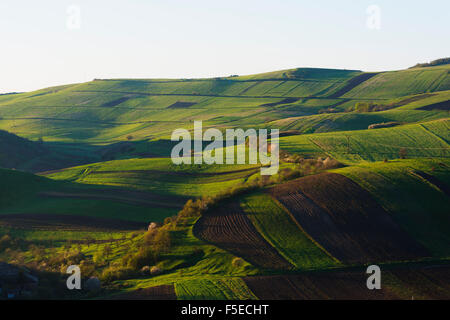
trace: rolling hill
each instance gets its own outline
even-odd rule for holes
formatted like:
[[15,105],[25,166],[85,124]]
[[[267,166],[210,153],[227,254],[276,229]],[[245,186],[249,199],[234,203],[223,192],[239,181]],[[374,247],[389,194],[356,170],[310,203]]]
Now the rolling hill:
[[[330,109],[345,111],[360,101],[376,102],[386,104],[392,103],[400,97],[431,92],[450,90],[449,66],[439,66],[417,70],[407,70],[374,74],[360,78],[364,73],[355,71],[324,69],[296,69],[252,76],[208,79],[169,79],[135,80],[131,79],[97,80],[85,83],[49,88],[33,92],[0,97],[0,128],[29,139],[42,138],[46,141],[55,141],[91,143],[109,143],[126,140],[155,140],[169,137],[172,130],[179,127],[192,128],[192,120],[204,120],[205,126],[222,128],[229,127],[267,126],[272,122],[282,119],[325,113]],[[416,116],[416,122],[422,116]],[[433,115],[437,118],[443,115]]]
[[[443,64],[396,71],[375,72],[309,68],[299,68],[252,75],[202,79],[103,79],[27,92],[0,96],[0,259],[35,270],[45,278],[49,274],[59,277],[65,264],[80,264],[86,277],[100,277],[103,287],[96,297],[119,299],[408,299],[412,296],[422,299],[449,298],[450,198],[450,137],[449,133],[450,65]],[[193,130],[193,120],[203,120],[203,128],[275,128],[280,129],[281,164],[279,174],[261,178],[259,165],[174,165],[170,159],[172,130],[179,128]],[[383,268],[383,290],[368,292],[365,287],[365,266],[375,263]],[[44,290],[38,294],[68,298],[92,298],[85,292],[76,297],[72,293]]]
[[146,224],[152,221],[161,221],[166,217],[177,212],[182,206],[183,200],[174,201],[174,197],[160,196],[147,192],[130,191],[109,187],[90,186],[64,181],[57,181],[27,173],[12,170],[0,169],[0,224],[6,224],[19,225],[26,220],[29,227],[36,225],[43,226],[56,223],[70,225],[89,228],[91,223],[95,222],[96,228],[102,229],[103,221],[107,224],[117,219],[116,225],[120,230],[120,223],[134,230],[138,225],[140,229],[145,228]]

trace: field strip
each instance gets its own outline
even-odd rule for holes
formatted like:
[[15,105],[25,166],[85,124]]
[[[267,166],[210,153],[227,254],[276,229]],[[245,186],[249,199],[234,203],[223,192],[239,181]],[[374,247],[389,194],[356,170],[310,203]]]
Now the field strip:
[[285,206],[269,193],[269,196],[270,194],[272,200],[281,208],[286,212],[291,219],[296,225],[303,234],[313,243],[319,248],[327,255],[333,260],[338,263],[340,263],[340,261],[329,252],[321,245],[308,233],[306,231],[299,222]]
[[176,201],[166,202],[157,201],[142,199],[123,197],[111,195],[92,194],[82,193],[75,193],[53,192],[40,192],[36,195],[43,197],[54,198],[62,198],[83,199],[106,200],[127,203],[144,206],[146,205],[150,205],[168,208],[182,208],[183,206],[182,202],[177,204]]
[[0,119],[1,120],[40,120],[61,121],[67,121],[71,122],[88,123],[98,124],[117,125],[130,125],[135,124],[156,123],[186,123],[183,121],[155,120],[144,121],[128,122],[117,122],[97,121],[89,120],[69,119],[55,118],[41,117],[11,118],[6,118],[4,117]]
[[329,98],[337,98],[342,96],[356,87],[375,76],[379,74],[380,73],[364,73],[359,75],[358,75],[348,80],[346,85],[333,94],[330,95]]
[[[434,132],[427,128],[422,124],[420,124],[420,128],[421,127],[427,132],[434,136],[445,145],[449,146],[446,148],[449,149],[450,147],[449,143],[442,137],[438,135]],[[447,120],[443,120],[441,121],[446,121],[450,119],[445,119]]]
[[208,299],[231,300],[256,300],[257,298],[250,290],[241,278],[227,278],[209,279],[190,279],[175,282],[175,292],[179,300],[203,300]]
[[119,231],[142,230],[146,229],[147,223],[143,222],[137,222],[119,219],[99,218],[77,215],[50,214],[34,213],[28,213],[24,214],[18,213],[12,214],[0,214],[0,225],[10,227],[22,229],[38,230],[81,231],[103,231]]
[[140,288],[136,290],[126,292],[112,295],[103,298],[102,300],[176,300],[177,298],[175,292],[174,285],[162,285],[158,286],[144,288]]
[[[217,79],[217,81],[242,83],[249,82],[262,82],[283,81],[306,82],[323,82],[327,83],[330,82],[335,83],[344,82],[345,80],[338,79],[324,80],[319,79],[297,78],[277,78],[255,79],[235,79],[225,78],[223,79]],[[211,82],[211,79],[207,78],[208,79],[184,79],[164,80],[158,81],[160,80],[130,79],[97,79],[93,81],[103,81],[105,82],[110,81],[114,81],[121,82],[126,80],[130,80],[142,83],[152,83],[156,84],[165,83],[180,83],[203,82]]]
[[308,235],[302,229],[286,209],[267,193],[254,193],[242,197],[240,203],[245,212],[257,230],[264,238],[268,242],[288,261],[299,269],[304,270],[318,268],[324,268],[339,265],[335,258],[331,256],[322,248]]
[[257,266],[269,269],[288,270],[294,267],[280,255],[277,250],[273,247],[261,236],[240,206],[239,202],[234,201],[229,203],[219,205],[211,209],[200,218],[196,223],[193,230],[195,236],[205,241],[230,252],[240,257]]
[[[76,90],[72,92],[82,92],[105,93],[113,93],[130,94],[134,94],[150,96],[178,96],[201,97],[207,97],[230,98],[265,99],[271,98],[273,99],[286,98],[286,96],[251,96],[229,95],[207,94],[172,93],[150,93],[138,92],[122,91],[100,90]],[[304,99],[308,99],[329,100],[329,97],[313,96],[298,96],[294,97],[289,98]],[[336,99],[348,99],[356,101],[363,100],[367,100],[367,98],[333,98]],[[373,98],[369,100],[390,100],[383,98]]]

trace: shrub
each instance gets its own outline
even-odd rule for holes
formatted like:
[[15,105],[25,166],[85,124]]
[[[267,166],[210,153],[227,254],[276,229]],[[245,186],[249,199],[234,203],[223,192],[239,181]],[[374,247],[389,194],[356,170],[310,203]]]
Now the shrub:
[[8,248],[11,248],[13,240],[10,235],[6,234],[0,238],[0,251],[2,251]]
[[434,66],[449,64],[450,64],[450,58],[442,58],[435,60],[428,63],[418,63],[414,66],[410,68],[418,68]]
[[100,277],[102,281],[107,282],[111,282],[111,281],[127,279],[135,275],[137,273],[131,268],[125,267],[109,267],[104,269]]
[[142,275],[149,275],[150,273],[150,268],[149,266],[146,266],[142,267],[140,271]]
[[244,266],[245,262],[242,258],[236,257],[232,260],[232,266],[235,268],[240,268]]
[[334,159],[332,159],[329,157],[327,157],[324,161],[323,159],[322,165],[324,169],[332,169],[337,168],[342,166],[340,162]]
[[401,148],[399,151],[399,155],[400,159],[406,159],[407,157],[408,152],[406,148]]
[[154,276],[158,275],[162,273],[162,271],[159,267],[155,266],[153,266],[150,270],[150,274]]
[[139,270],[143,267],[147,265],[151,265],[156,263],[158,255],[157,254],[152,248],[144,247],[139,250],[136,254],[130,254],[124,257],[122,261],[123,261],[123,264],[130,268],[134,270]]
[[401,125],[401,123],[393,121],[394,122],[386,122],[374,124],[369,125],[368,128],[369,129],[373,129],[384,128],[393,127],[399,125]]
[[153,240],[153,247],[155,251],[159,256],[160,253],[164,253],[169,251],[171,246],[171,238],[170,233],[169,231],[164,229],[160,229],[157,233]]
[[112,250],[112,249],[110,245],[108,244],[104,246],[103,251],[103,255],[107,258],[109,258],[110,254],[111,256]]

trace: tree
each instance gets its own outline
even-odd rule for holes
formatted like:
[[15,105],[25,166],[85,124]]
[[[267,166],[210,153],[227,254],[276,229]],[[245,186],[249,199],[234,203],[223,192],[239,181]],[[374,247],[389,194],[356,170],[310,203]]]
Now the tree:
[[112,253],[112,249],[110,245],[105,245],[103,249],[103,253],[108,259],[111,253]]
[[399,155],[400,159],[406,159],[407,155],[407,153],[408,153],[406,148],[401,148],[399,152]]

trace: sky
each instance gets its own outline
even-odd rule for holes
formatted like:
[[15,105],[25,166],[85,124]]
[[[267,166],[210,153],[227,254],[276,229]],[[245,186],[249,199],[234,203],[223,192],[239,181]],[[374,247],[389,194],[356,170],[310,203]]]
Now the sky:
[[450,1],[446,0],[377,0],[308,0],[226,0],[129,0],[125,1],[105,0],[42,0],[38,1],[2,0],[0,4],[0,93],[29,91],[56,85],[89,81],[95,78],[188,78],[226,76],[233,74],[244,75],[300,67],[312,67],[350,69],[369,71],[395,70],[407,68],[417,63],[450,56]]

